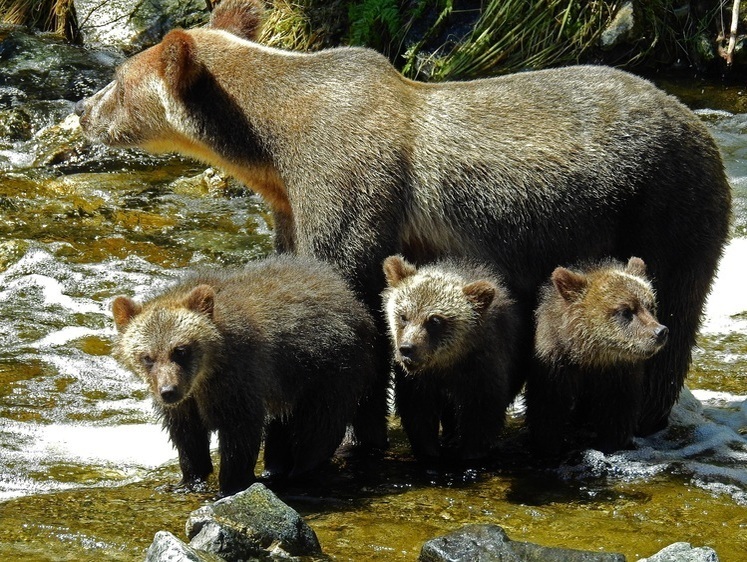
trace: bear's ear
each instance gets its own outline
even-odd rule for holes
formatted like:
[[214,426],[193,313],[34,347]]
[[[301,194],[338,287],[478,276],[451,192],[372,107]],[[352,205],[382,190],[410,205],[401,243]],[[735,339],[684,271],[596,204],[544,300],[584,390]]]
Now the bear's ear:
[[132,319],[142,311],[142,306],[130,298],[125,296],[117,296],[112,304],[112,310],[115,324],[118,332],[122,333],[129,324]]
[[408,277],[414,275],[417,271],[416,267],[403,258],[401,255],[393,255],[385,259],[383,263],[383,268],[387,284],[392,287],[396,286]]
[[586,278],[583,274],[577,273],[563,267],[558,267],[552,272],[551,279],[557,291],[566,301],[571,302],[578,300],[581,296],[587,284]]
[[493,284],[486,280],[481,280],[468,284],[463,287],[463,292],[468,299],[479,313],[484,312],[494,300],[496,292],[496,288]]
[[184,302],[185,306],[190,310],[212,317],[214,309],[214,304],[215,292],[212,286],[201,284],[194,288],[186,298]]
[[261,0],[223,0],[213,10],[208,27],[223,30],[245,39],[253,41],[258,37],[264,11],[264,6]]
[[160,74],[170,92],[177,98],[183,98],[185,93],[189,90],[200,77],[204,71],[202,64],[197,61],[194,56],[195,46],[193,38],[185,31],[177,29],[169,32],[163,39],[160,45],[161,50],[160,59]]
[[647,268],[645,262],[641,258],[635,257],[631,257],[628,262],[626,268],[626,272],[634,275],[641,276],[645,276]]

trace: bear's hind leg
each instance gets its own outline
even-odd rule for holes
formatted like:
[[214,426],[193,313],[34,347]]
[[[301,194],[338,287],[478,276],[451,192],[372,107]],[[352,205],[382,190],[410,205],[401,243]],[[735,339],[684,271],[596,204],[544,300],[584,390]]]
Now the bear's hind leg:
[[297,478],[319,467],[331,458],[344,439],[347,428],[347,421],[343,415],[335,411],[337,405],[333,404],[319,403],[318,395],[315,400],[308,400],[303,404],[299,405],[292,416],[288,421],[289,434],[291,438],[291,452],[293,459],[293,465],[288,478]]
[[293,465],[293,459],[291,443],[292,438],[290,429],[286,420],[274,419],[268,423],[266,430],[264,449],[264,468],[263,477],[272,478],[287,476],[292,469]]

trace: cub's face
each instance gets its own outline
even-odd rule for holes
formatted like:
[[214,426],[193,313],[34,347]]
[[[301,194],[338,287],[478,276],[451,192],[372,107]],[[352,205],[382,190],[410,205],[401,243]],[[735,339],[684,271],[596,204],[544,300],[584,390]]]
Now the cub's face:
[[619,361],[641,361],[649,358],[659,351],[667,341],[668,329],[657,321],[655,296],[649,282],[642,278],[623,273],[619,273],[605,279],[603,283],[596,284],[592,283],[585,300],[589,316],[590,332],[599,332],[593,343],[599,347],[599,353],[606,352]]
[[466,353],[471,350],[474,340],[470,333],[479,325],[481,317],[472,302],[466,297],[462,286],[437,276],[417,275],[397,287],[388,289],[386,297],[386,309],[390,335],[393,344],[395,360],[409,373],[438,369],[448,369]]
[[210,371],[213,359],[221,342],[221,337],[209,313],[193,306],[186,306],[182,303],[152,303],[144,309],[138,304],[126,297],[118,297],[113,304],[114,316],[120,335],[114,347],[114,356],[147,383],[155,401],[165,407],[176,405],[189,396]]
[[656,314],[656,301],[653,287],[645,275],[645,263],[636,257],[630,259],[626,267],[608,266],[586,273],[577,273],[561,267],[553,271],[552,280],[557,292],[555,296],[561,304],[562,314],[560,331],[565,332],[566,352],[577,364],[593,367],[603,367],[626,362],[637,362],[650,358],[664,346],[668,337],[668,329],[657,321]]

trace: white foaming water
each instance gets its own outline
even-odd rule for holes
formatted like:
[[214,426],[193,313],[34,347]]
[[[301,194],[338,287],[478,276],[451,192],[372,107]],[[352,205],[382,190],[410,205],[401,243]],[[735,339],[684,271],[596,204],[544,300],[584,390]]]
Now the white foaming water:
[[747,238],[734,238],[727,246],[721,260],[718,273],[713,285],[706,307],[705,318],[701,329],[702,333],[721,333],[738,332],[747,334],[747,291],[743,290],[747,278]]
[[[54,254],[55,246],[34,246],[0,275],[0,305],[4,314],[0,317],[0,359],[19,374],[10,378],[0,400],[0,499],[86,486],[117,485],[134,481],[177,455],[156,420],[143,383],[124,370],[108,355],[89,355],[79,343],[86,339],[108,341],[115,333],[109,311],[110,291],[125,292],[141,298],[168,281],[176,272],[163,270],[135,257],[96,264],[64,264]],[[25,365],[39,365],[26,373]]]
[[[113,426],[91,426],[79,424],[55,424],[43,426],[30,423],[15,422],[3,424],[3,441],[11,440],[25,444],[21,451],[4,450],[2,463],[15,469],[0,471],[0,500],[25,495],[94,485],[98,486],[119,485],[135,481],[147,472],[174,458],[175,454],[160,426],[153,424],[137,424]],[[69,482],[59,477],[43,479],[37,476],[61,465],[84,467],[95,467],[95,475],[81,482],[79,477]]]

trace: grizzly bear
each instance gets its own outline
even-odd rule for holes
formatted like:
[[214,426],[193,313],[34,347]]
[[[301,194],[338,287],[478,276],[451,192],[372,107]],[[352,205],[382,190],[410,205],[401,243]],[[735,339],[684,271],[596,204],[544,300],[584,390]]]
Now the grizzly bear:
[[[399,255],[386,258],[383,267],[388,285],[382,295],[395,359],[395,403],[403,427],[416,457],[423,460],[446,456],[460,460],[473,460],[486,457],[496,445],[504,425],[506,409],[518,391],[522,380],[516,370],[516,360],[519,314],[499,275],[488,266],[465,261],[444,260],[418,268]],[[440,429],[443,437],[442,447],[439,441]]]
[[197,272],[142,305],[123,295],[114,300],[112,308],[119,335],[113,350],[115,357],[149,384],[156,408],[177,450],[185,488],[203,482],[211,472],[210,433],[217,430],[220,456],[219,487],[223,495],[242,490],[254,481],[254,469],[263,436],[266,476],[295,478],[315,468],[332,456],[352,422],[359,438],[366,439],[367,421],[358,411],[359,403],[375,384],[376,370],[373,355],[376,330],[372,317],[333,267],[307,259],[279,256],[250,264],[246,269]]
[[[288,52],[256,44],[262,4],[259,0],[224,0],[215,10],[208,28],[170,31],[159,44],[126,60],[110,84],[75,106],[85,135],[107,145],[186,154],[225,170],[258,192],[273,211],[276,250],[311,256],[336,264],[372,312],[377,310],[385,283],[381,264],[387,256],[400,253],[417,265],[447,256],[465,256],[509,272],[505,281],[530,325],[538,289],[558,264],[638,255],[647,262],[659,300],[659,315],[673,333],[667,348],[646,362],[645,394],[640,430],[645,433],[663,426],[684,382],[703,308],[729,229],[731,194],[717,146],[703,123],[689,109],[642,78],[608,67],[572,66],[469,81],[426,84],[403,78],[382,54],[363,48],[334,48],[312,53]],[[381,318],[380,354],[388,348]],[[379,392],[380,412],[385,412],[386,394]],[[527,364],[531,359],[531,344],[522,353]],[[385,381],[386,366],[382,364],[380,381]],[[531,342],[531,327],[523,338]]]
[[604,261],[575,270],[559,267],[552,272],[551,281],[542,290],[536,314],[535,365],[528,378],[526,394],[527,420],[533,442],[540,450],[552,454],[560,452],[568,443],[577,444],[585,442],[575,434],[587,430],[594,437],[592,444],[603,452],[610,452],[628,445],[637,425],[644,389],[644,362],[660,351],[668,339],[669,329],[657,321],[655,292],[646,274],[646,266],[640,258],[633,257],[625,264],[613,261]]

